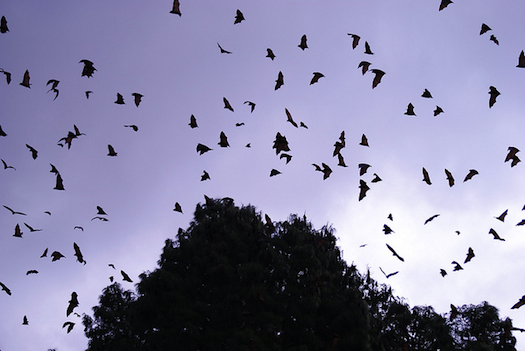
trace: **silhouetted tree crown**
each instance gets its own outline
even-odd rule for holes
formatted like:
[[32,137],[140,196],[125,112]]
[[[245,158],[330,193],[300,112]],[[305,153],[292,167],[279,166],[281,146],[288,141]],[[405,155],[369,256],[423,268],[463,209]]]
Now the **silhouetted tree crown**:
[[403,300],[394,296],[390,288],[371,279],[369,272],[362,274],[343,260],[332,228],[327,226],[316,231],[305,217],[292,215],[285,222],[271,222],[268,217],[265,222],[253,206],[236,207],[231,199],[207,199],[205,204],[196,206],[194,218],[187,230],[179,229],[175,240],[167,238],[156,270],[141,274],[136,292],[126,291],[117,283],[107,286],[100,297],[100,305],[93,308],[93,317],[84,315],[83,322],[90,350],[358,350],[514,350],[515,341],[510,332],[512,325],[510,320],[501,321],[496,308],[485,303],[478,306],[462,306],[456,319],[448,319],[436,313],[432,307],[409,307]]

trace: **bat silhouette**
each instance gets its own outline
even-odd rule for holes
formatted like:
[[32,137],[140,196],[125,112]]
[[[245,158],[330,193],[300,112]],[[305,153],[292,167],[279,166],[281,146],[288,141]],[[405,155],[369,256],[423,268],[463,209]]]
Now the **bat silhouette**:
[[360,179],[360,183],[359,188],[360,189],[359,200],[360,201],[366,196],[366,192],[370,189],[367,184],[364,180]]
[[67,322],[63,323],[62,329],[63,328],[67,326],[67,333],[71,332],[71,331],[75,325],[75,323],[70,321],[65,321]]
[[285,136],[283,136],[278,132],[277,131],[276,137],[273,144],[272,148],[276,149],[276,155],[283,151],[287,152],[291,150],[290,149],[287,141]]
[[440,273],[442,277],[445,277],[447,274],[446,270],[442,269],[440,269]]
[[237,24],[243,21],[244,20],[245,20],[243,13],[238,9],[237,8],[236,13],[234,24]]
[[24,74],[22,82],[19,84],[25,87],[30,88],[30,76],[28,70],[26,70]]
[[345,147],[344,143],[339,141],[336,141],[334,144],[333,158],[336,155],[340,154],[341,149]]
[[291,114],[287,108],[285,108],[285,112],[287,117],[287,122],[290,122],[294,127],[298,128],[298,124],[294,121]]
[[448,181],[449,187],[452,187],[454,184],[454,179],[451,173],[451,172],[446,169],[445,170],[446,178]]
[[171,9],[170,13],[179,15],[180,17],[181,15],[180,8],[180,4],[179,0],[175,0],[173,1],[172,10]]
[[504,222],[505,218],[506,217],[508,213],[508,209],[506,210],[505,210],[502,214],[497,217],[494,217],[497,219],[503,222]]
[[96,216],[92,218],[91,221],[95,220],[96,219],[97,219],[104,222],[108,222],[109,220],[107,218],[99,216]]
[[374,175],[374,177],[371,181],[372,183],[376,183],[382,181],[382,180],[377,174],[377,173],[372,174]]
[[329,166],[324,163],[322,163],[322,168],[320,167],[316,164],[312,164],[315,168],[316,171],[321,171],[323,174],[323,180],[325,180],[329,177],[332,172],[332,170]]
[[481,35],[487,32],[488,31],[492,30],[491,29],[487,24],[483,23],[482,23],[480,32],[479,34]]
[[369,167],[372,167],[369,164],[361,163],[357,165],[359,166],[358,167],[360,171],[359,174],[360,176],[364,175],[367,171]]
[[127,273],[122,270],[120,272],[124,281],[131,282],[129,283],[133,282]]
[[63,184],[63,180],[60,174],[58,172],[56,175],[56,184],[54,188],[56,190],[65,190]]
[[29,232],[33,232],[42,231],[42,229],[35,229],[26,223],[23,224],[31,231]]
[[511,167],[515,166],[520,160],[517,155],[517,154],[520,150],[515,147],[509,146],[507,155],[505,159],[505,162],[507,162],[510,160],[512,160]]
[[50,79],[46,84],[46,86],[50,84],[52,84],[52,86],[47,92],[48,94],[51,90],[52,91],[56,94],[55,95],[54,99],[55,101],[59,94],[59,90],[57,88],[58,85],[60,81],[59,81],[55,79]]
[[74,255],[75,256],[77,257],[77,261],[80,263],[86,264],[86,262],[83,257],[83,256],[79,247],[76,243],[73,243],[73,247],[75,252]]
[[425,89],[421,96],[421,97],[428,98],[432,98],[432,96],[429,90],[427,89]]
[[293,156],[285,153],[282,153],[280,156],[281,160],[282,158],[286,158],[286,164],[287,164],[291,161],[292,157]]
[[26,273],[26,275],[32,274],[36,274],[40,273],[36,270],[28,270]]
[[465,263],[469,262],[474,256],[475,258],[475,255],[473,250],[470,246],[467,253],[467,256],[464,262]]
[[68,316],[73,312],[74,308],[78,307],[79,304],[78,300],[78,296],[76,292],[72,292],[71,294],[71,298],[68,303],[68,306],[66,312],[66,316]]
[[348,167],[347,166],[345,163],[344,158],[342,154],[339,153],[337,154],[338,158],[338,166],[344,167]]
[[361,68],[362,74],[363,75],[367,72],[371,63],[367,61],[361,61],[358,66],[358,68]]
[[138,126],[136,125],[124,125],[124,127],[127,127],[132,128],[136,133],[138,130]]
[[381,271],[385,276],[387,279],[399,273],[399,271],[391,272],[393,273],[386,274],[381,267],[379,267]]
[[497,45],[499,45],[499,42],[497,38],[493,35],[491,35],[489,39],[495,43]]
[[91,94],[93,93],[93,91],[85,91],[85,95],[88,100],[90,95]]
[[460,264],[456,261],[452,261],[451,264],[455,265],[453,271],[456,271],[463,270],[463,269]]
[[489,108],[490,108],[495,104],[496,100],[496,99],[500,94],[500,93],[494,86],[490,86],[489,88],[489,92],[488,92],[490,96],[489,101]]
[[182,210],[181,206],[177,201],[174,206],[173,212],[174,211],[178,212],[183,213]]
[[518,302],[514,304],[511,308],[512,309],[517,309],[524,305],[525,305],[525,295],[523,295]]
[[222,147],[228,147],[230,146],[228,142],[227,137],[223,131],[221,131],[220,136],[220,140],[218,144],[219,145]]
[[282,72],[280,71],[279,70],[277,81],[276,79],[276,84],[274,90],[275,90],[279,89],[283,84],[284,86],[284,77]]
[[12,235],[15,237],[22,238],[22,236],[23,232],[21,232],[19,224],[16,224],[15,229],[15,233]]
[[132,95],[134,98],[134,102],[136,106],[137,107],[138,107],[142,100],[143,95],[139,93],[132,93]]
[[119,93],[117,93],[117,98],[115,102],[114,103],[122,105],[123,104],[125,104],[123,96]]
[[439,11],[440,11],[447,7],[449,4],[454,3],[450,0],[442,0],[439,7]]
[[366,54],[373,55],[373,53],[370,48],[370,46],[366,40],[365,43],[365,49],[364,53]]
[[234,112],[234,110],[228,100],[224,97],[223,98],[224,108],[227,109],[228,109],[233,112]]
[[47,257],[48,249],[49,248],[46,248],[43,253],[40,257],[40,258]]
[[360,36],[355,34],[347,33],[348,35],[352,37],[353,41],[352,39],[352,49],[354,49],[358,46],[360,38]]
[[238,127],[245,125],[245,123],[243,122],[239,123],[236,123],[235,126]]
[[305,123],[301,121],[299,125],[299,126],[304,128],[307,129],[308,129],[308,127]]
[[231,54],[233,53],[222,48],[220,44],[218,42],[217,44],[219,48],[221,53],[227,54]]
[[385,234],[386,235],[388,235],[395,232],[387,225],[385,224],[384,223],[383,230]]
[[82,231],[84,231],[84,228],[80,226],[74,226],[73,230],[74,229],[78,229]]
[[270,173],[270,177],[276,176],[277,175],[282,173],[276,169],[272,169]]
[[382,78],[385,74],[385,72],[381,70],[377,69],[371,69],[370,71],[375,74],[372,85],[372,89],[373,89],[380,83]]
[[423,177],[423,181],[427,183],[429,185],[431,185],[432,184],[427,170],[423,167],[422,169]]
[[108,144],[108,152],[107,156],[117,156],[117,151],[116,153],[112,145]]
[[107,214],[103,209],[101,206],[96,206],[97,210],[97,215],[107,215]]
[[96,70],[96,68],[94,68],[93,62],[90,61],[86,59],[82,59],[84,60],[80,60],[79,63],[83,63],[84,65],[81,76],[87,76],[88,78],[92,77],[92,76]]
[[210,148],[205,145],[199,143],[196,148],[197,152],[199,152],[200,155],[204,154],[204,153],[214,149],[212,149]]
[[0,33],[4,34],[5,33],[9,31],[7,24],[7,20],[6,20],[5,16],[2,16],[0,20]]
[[518,63],[519,64],[515,67],[521,68],[525,68],[525,52],[522,50],[519,56]]
[[59,172],[57,168],[52,164],[50,164],[51,168],[50,172],[56,174],[60,173]]
[[209,175],[209,173],[204,170],[200,180],[203,181],[210,179],[211,179]]
[[3,131],[3,130],[1,126],[0,127],[0,136],[4,136],[4,137],[8,135]]
[[310,85],[313,85],[311,84],[317,83],[320,78],[324,77],[324,75],[322,73],[318,72],[313,72],[313,76],[310,82]]
[[393,215],[390,213],[387,218],[392,221],[393,221]]
[[409,103],[407,107],[407,111],[403,114],[407,115],[416,116],[415,112],[414,111],[414,107],[412,103]]
[[193,130],[193,128],[197,128],[198,127],[195,116],[192,114],[190,117],[190,123],[188,124]]
[[244,104],[248,104],[249,105],[251,110],[250,111],[252,114],[255,108],[256,104],[250,101],[245,101]]
[[392,247],[388,244],[386,244],[387,248],[392,252],[393,256],[397,257],[397,258],[403,262],[404,262],[404,260]]
[[5,75],[7,84],[10,84],[11,80],[11,73],[6,71],[5,70],[0,68],[0,72],[4,74]]
[[442,108],[438,106],[437,105],[434,111],[433,110],[434,116],[440,115],[439,114],[444,112]]
[[307,42],[307,36],[305,35],[304,34],[301,38],[300,44],[297,46],[300,48],[304,51],[307,47],[308,49]]
[[60,260],[60,259],[66,257],[60,253],[61,252],[55,251],[51,254],[52,260],[52,262]]
[[26,146],[30,151],[32,155],[32,158],[35,159],[38,157],[38,151],[31,146],[27,144],[26,145]]
[[27,325],[29,324],[28,321],[27,317],[28,316],[24,315],[22,325]]
[[470,169],[472,170],[469,170],[469,172],[466,176],[464,180],[464,182],[465,182],[471,179],[476,175],[478,174],[478,171],[474,169]]
[[268,55],[264,56],[269,58],[273,61],[275,57],[274,53],[273,53],[272,49],[268,48],[267,49],[267,54]]
[[0,281],[0,286],[3,291],[4,291],[9,295],[11,295],[12,294],[10,290],[6,285],[1,282]]
[[26,213],[18,212],[19,211],[14,211],[14,210],[7,206],[3,205],[3,207],[10,211],[12,214],[13,215],[17,214],[20,215],[26,215]]
[[505,239],[501,238],[497,232],[492,228],[489,230],[489,234],[492,234],[494,239],[496,240],[505,241]]

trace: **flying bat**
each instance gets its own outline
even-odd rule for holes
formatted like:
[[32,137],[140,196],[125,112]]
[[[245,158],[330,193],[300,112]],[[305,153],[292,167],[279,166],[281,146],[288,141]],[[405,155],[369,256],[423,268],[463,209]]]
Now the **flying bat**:
[[178,212],[183,213],[181,206],[177,201],[174,206],[173,212],[174,211]]
[[467,253],[467,256],[464,262],[465,263],[469,262],[474,256],[475,258],[475,255],[473,250],[470,246]]
[[272,148],[276,149],[276,155],[280,153],[282,151],[286,151],[286,152],[290,151],[290,149],[287,141],[285,136],[283,136],[278,132],[277,131],[276,137],[273,144]]
[[127,273],[122,270],[120,271],[122,276],[123,280],[129,282],[133,282]]
[[63,328],[67,326],[67,333],[69,333],[73,328],[75,324],[75,323],[70,321],[65,321],[67,322],[63,323],[62,329]]
[[395,232],[387,225],[385,224],[384,223],[383,230],[385,234],[386,235],[388,235]]
[[436,116],[444,112],[442,108],[438,106],[437,105],[434,111],[433,110],[434,116]]
[[495,240],[505,241],[505,239],[500,237],[498,233],[492,228],[489,230],[489,234],[492,234]]
[[68,316],[73,312],[74,308],[78,307],[79,304],[78,300],[78,296],[76,292],[72,292],[71,294],[71,298],[68,303],[68,306],[66,312],[66,316]]
[[439,7],[439,11],[440,11],[447,7],[449,4],[454,3],[450,0],[442,0]]
[[471,179],[476,175],[478,174],[478,171],[474,169],[470,169],[472,170],[469,170],[469,172],[466,176],[464,180],[464,182],[465,182]]
[[518,302],[511,307],[511,309],[517,309],[524,305],[525,305],[525,295],[523,295]]
[[82,59],[84,60],[80,60],[79,63],[83,63],[84,65],[81,76],[87,76],[88,78],[92,77],[92,76],[96,70],[96,68],[94,68],[93,62],[90,61],[86,59]]
[[387,279],[399,273],[399,271],[391,272],[393,273],[386,274],[381,267],[379,267],[381,271],[385,276]]
[[117,151],[116,153],[112,145],[108,144],[108,152],[107,156],[117,156]]
[[285,158],[286,160],[286,164],[287,164],[291,161],[292,157],[293,156],[285,153],[282,153],[280,156],[280,158]]
[[337,154],[338,158],[338,166],[344,167],[348,167],[347,166],[345,163],[344,158],[342,154],[339,153]]
[[386,244],[387,248],[392,252],[393,256],[397,257],[397,258],[403,262],[404,262],[404,259],[400,256],[399,255],[389,244]]
[[344,143],[339,141],[336,141],[334,144],[333,158],[336,155],[340,154],[341,149],[345,147]]
[[290,122],[294,127],[298,128],[298,124],[294,121],[291,114],[287,108],[285,108],[285,112],[287,117],[287,122]]
[[29,232],[33,232],[42,231],[42,229],[35,229],[26,223],[23,224],[31,231]]
[[75,136],[80,137],[78,136],[85,135],[86,135],[85,133],[81,133],[79,130],[79,128],[75,125],[73,125],[75,132]]
[[61,252],[55,251],[51,254],[52,260],[52,262],[59,260],[62,258],[66,257],[60,253]]
[[323,163],[322,162],[322,166],[323,180],[325,180],[329,177],[332,172],[332,170],[327,164]]
[[4,34],[5,33],[9,31],[7,24],[7,20],[6,20],[5,16],[2,16],[0,20],[0,33]]
[[382,78],[385,74],[385,72],[381,70],[377,69],[371,69],[370,71],[375,74],[372,85],[372,89],[373,89],[380,83]]
[[488,31],[492,30],[491,29],[487,24],[483,23],[482,22],[481,29],[479,35],[481,35],[487,32]]
[[432,98],[432,96],[429,90],[427,89],[425,89],[421,96],[421,97],[428,98]]
[[359,187],[360,191],[359,196],[359,201],[360,201],[366,196],[366,192],[370,189],[367,184],[364,180],[360,179],[360,183]]
[[49,248],[46,248],[43,253],[40,257],[40,258],[47,257],[48,249]]
[[117,104],[121,104],[119,105],[125,104],[123,96],[119,93],[117,93],[117,98],[115,102],[113,103]]
[[318,72],[313,72],[313,76],[310,82],[310,85],[313,85],[311,84],[317,83],[320,78],[324,77],[324,75],[322,73]]
[[305,123],[301,121],[299,125],[299,126],[304,128],[307,129],[308,129],[308,127]]
[[101,206],[96,206],[97,210],[97,215],[107,215],[107,214],[103,209]]
[[244,19],[245,21],[245,18],[242,12],[238,9],[237,8],[236,13],[234,24],[237,24],[243,21]]
[[[512,164],[510,165],[512,166],[516,164],[520,161],[516,154],[520,151],[520,150],[515,147],[511,146],[509,146],[508,149],[508,153],[505,159],[505,162],[508,162],[509,160],[513,160]],[[516,160],[518,161],[515,161]]]
[[359,166],[358,167],[360,171],[359,174],[360,176],[364,175],[367,171],[369,167],[372,167],[369,164],[361,163],[357,165]]
[[307,42],[307,36],[305,35],[304,34],[301,38],[300,44],[297,46],[300,48],[304,51],[307,47],[308,49]]
[[231,54],[233,53],[222,48],[220,44],[218,42],[217,44],[219,48],[221,53],[227,54]]
[[91,94],[93,93],[93,91],[85,91],[85,95],[88,100],[90,95]]
[[4,169],[6,169],[10,168],[16,170],[13,166],[7,165],[7,163],[2,159],[0,159],[2,161]]
[[138,126],[136,125],[124,125],[124,127],[127,127],[132,128],[136,133],[138,130]]
[[440,216],[440,214],[436,214],[432,216],[425,220],[424,225],[426,225],[426,224],[439,216]]
[[452,261],[451,264],[455,265],[453,271],[456,271],[463,270],[463,269],[460,264],[456,261]]
[[11,291],[10,290],[6,285],[1,282],[0,281],[0,286],[2,290],[6,292],[9,295],[11,295]]
[[56,175],[56,184],[54,188],[56,190],[65,190],[63,184],[63,180],[60,174],[58,172]]
[[499,42],[497,38],[493,35],[491,35],[489,39],[495,43],[497,45],[499,45]]
[[218,144],[219,145],[222,147],[228,147],[230,146],[228,142],[227,137],[223,131],[221,131],[220,136],[220,140]]
[[252,114],[255,108],[256,104],[250,101],[245,101],[244,104],[248,104],[249,105],[251,110],[250,111]]
[[22,236],[23,232],[21,232],[19,224],[16,224],[15,229],[15,233],[12,235],[15,237],[22,238]]
[[494,217],[497,219],[503,222],[504,222],[505,218],[506,217],[508,213],[508,209],[506,210],[505,210],[502,214],[497,217]]
[[522,50],[519,56],[518,65],[515,67],[521,68],[525,68],[525,52]]
[[28,316],[24,315],[22,325],[27,325],[29,324],[28,321],[27,317]]
[[4,137],[8,135],[3,131],[1,125],[0,127],[0,136],[3,136]]
[[211,179],[208,172],[204,170],[200,180],[203,181]]
[[190,117],[190,123],[188,124],[193,130],[193,128],[197,128],[198,127],[195,116],[192,114]]
[[227,109],[228,109],[233,112],[234,112],[234,110],[228,100],[224,97],[223,98],[224,108]]
[[270,173],[270,177],[276,176],[277,175],[282,173],[276,169],[272,169]]
[[28,70],[26,70],[23,77],[23,81],[19,84],[25,87],[30,88],[30,76]]
[[279,89],[283,84],[284,86],[284,77],[281,71],[279,71],[277,81],[276,79],[276,84],[274,90],[275,90]]
[[391,213],[386,217],[390,220],[393,221],[393,215]]
[[372,183],[376,183],[382,181],[382,180],[377,174],[377,173],[372,174],[374,175],[374,177],[371,181]]
[[35,159],[38,157],[38,151],[34,148],[31,146],[27,144],[26,145],[26,146],[30,151],[32,155],[32,158]]
[[239,122],[241,123],[236,123],[235,126],[238,127],[245,125],[245,123],[243,122]]
[[5,71],[5,70],[0,68],[0,72],[4,74],[5,75],[7,84],[10,84],[11,80],[11,76],[12,76],[10,72]]
[[489,102],[489,108],[491,108],[495,103],[496,102],[496,98],[500,95],[500,92],[493,86],[491,86],[490,85],[488,94],[490,95]]
[[446,178],[448,181],[449,187],[452,187],[454,184],[454,179],[451,173],[451,172],[446,169],[445,170]]
[[28,270],[26,273],[26,275],[32,274],[36,274],[40,273],[36,270]]
[[109,220],[107,218],[99,216],[96,216],[92,218],[91,221],[95,220],[96,219],[97,219],[104,222],[108,222]]
[[197,152],[199,152],[200,155],[204,154],[204,153],[214,149],[212,149],[210,148],[205,145],[199,143],[196,148]]
[[55,101],[59,94],[59,90],[57,88],[58,85],[60,81],[59,81],[55,79],[51,79],[47,82],[46,86],[50,84],[52,84],[52,86],[47,92],[48,94],[51,90],[52,91],[56,94],[55,95],[54,99]]
[[7,206],[3,205],[3,207],[10,211],[12,214],[13,215],[17,214],[20,215],[26,215],[26,213],[18,212],[19,211],[14,211],[14,210]]
[[274,53],[273,53],[272,49],[268,48],[267,49],[267,54],[268,55],[264,56],[269,58],[273,61],[275,57]]
[[360,38],[360,36],[355,34],[347,33],[348,35],[352,37],[353,41],[352,39],[352,48],[355,49],[358,45]]
[[442,277],[445,277],[447,274],[446,270],[442,269],[440,269],[440,273]]
[[141,102],[142,98],[145,95],[143,95],[139,93],[132,93],[132,95],[134,98],[134,102],[136,106],[137,108]]
[[367,61],[361,61],[358,66],[358,68],[362,68],[362,75],[364,75],[368,70],[371,63]]
[[407,109],[405,113],[404,113],[405,115],[416,116],[415,112],[414,111],[414,107],[412,103],[409,103],[407,107]]
[[79,247],[76,243],[73,243],[73,247],[75,252],[74,256],[76,256],[79,263],[83,263],[85,266],[86,262],[83,257],[83,256]]
[[74,226],[73,230],[74,229],[78,229],[82,231],[84,231],[84,228],[80,226]]
[[365,43],[365,49],[364,53],[366,54],[373,55],[373,53],[370,48],[370,46],[366,40]]
[[176,14],[180,16],[181,16],[180,8],[180,4],[179,0],[175,0],[173,1],[172,10],[169,12],[172,14]]

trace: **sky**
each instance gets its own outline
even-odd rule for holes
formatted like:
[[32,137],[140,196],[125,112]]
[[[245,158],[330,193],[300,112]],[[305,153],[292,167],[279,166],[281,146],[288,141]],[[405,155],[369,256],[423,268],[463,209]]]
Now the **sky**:
[[[251,204],[275,221],[286,220],[291,213],[305,214],[317,229],[329,224],[334,228],[345,260],[390,286],[411,305],[431,305],[440,313],[450,312],[450,305],[489,303],[499,308],[501,318],[510,317],[517,327],[525,328],[525,311],[511,308],[525,292],[521,275],[525,262],[525,227],[515,225],[525,218],[524,164],[505,162],[509,146],[523,149],[525,69],[516,67],[523,43],[525,2],[505,0],[457,0],[439,12],[440,0],[268,1],[263,2],[180,0],[181,16],[170,13],[173,2],[128,0],[75,2],[61,0],[45,3],[21,0],[1,2],[0,15],[6,18],[9,31],[0,34],[0,68],[12,74],[11,84],[0,74],[0,126],[7,136],[0,136],[0,158],[16,169],[0,167],[0,204],[27,215],[14,214],[0,206],[0,281],[10,289],[11,296],[0,290],[0,349],[4,351],[44,349],[83,350],[88,346],[79,316],[65,314],[72,292],[78,293],[77,314],[90,313],[111,275],[127,289],[133,289],[141,272],[154,270],[165,240],[190,224],[196,204],[204,202],[204,197],[232,197],[238,206]],[[288,165],[272,148],[277,132],[286,137],[292,158]],[[374,74],[357,68],[362,60],[385,72],[380,83],[372,89]],[[339,167],[333,145],[345,131],[345,147],[340,151],[348,167]],[[72,140],[71,147],[56,145],[76,126],[83,134]],[[62,177],[65,190],[57,190],[50,164],[54,165]],[[82,76],[83,60],[91,61],[96,70],[91,77]],[[324,163],[333,171],[327,179],[311,165]],[[489,89],[492,85],[501,93],[489,108]],[[78,263],[72,244],[79,246],[87,264]],[[371,188],[359,202],[360,179]],[[297,128],[287,121],[286,108],[296,122],[308,126]],[[218,145],[221,131],[228,137],[229,148]],[[201,155],[195,149],[200,142],[213,150]],[[517,350],[525,350],[525,337],[517,334]],[[366,174],[359,176],[359,163],[371,164]],[[473,248],[476,257],[464,264],[468,248]],[[51,252],[60,251],[65,257],[52,263]],[[234,25],[236,10],[243,12],[245,20]],[[21,85],[26,69],[30,76],[30,88]],[[76,323],[70,333],[61,327],[67,320]],[[456,183],[450,187],[444,169],[451,171]],[[422,167],[428,171],[432,184],[423,183]],[[284,75],[284,85],[275,90],[279,71]],[[317,83],[309,84],[315,71],[324,75]],[[45,83],[56,78],[58,95]],[[134,104],[133,92],[144,95],[138,107]],[[479,172],[471,180],[463,181],[471,168]],[[307,35],[307,49],[298,48],[302,35]],[[355,50],[349,33],[361,36]],[[405,262],[394,257],[385,244],[393,247]],[[414,106],[415,116],[405,115],[409,102]],[[124,270],[134,282],[123,282],[120,270]],[[505,241],[494,240],[489,229],[494,229]],[[189,127],[190,116],[195,115],[198,128]],[[23,233],[21,238],[13,237],[17,223]],[[452,261],[458,261],[464,269],[454,272]],[[108,156],[108,144],[113,146],[118,156]],[[492,29],[480,36],[482,22]],[[370,146],[358,145],[365,133]],[[117,92],[123,96],[125,104],[116,104]],[[223,97],[229,101],[234,111],[224,108]],[[275,60],[266,57],[268,47],[275,53]],[[385,223],[395,232],[386,235],[383,230]],[[27,144],[39,152],[34,160]],[[503,222],[494,218],[509,210]],[[177,201],[184,213],[172,211]],[[366,40],[373,54],[364,54]],[[427,88],[433,98],[420,97]],[[445,111],[434,117],[436,105]],[[252,113],[246,100],[257,104]],[[374,172],[383,180],[373,184]],[[108,215],[97,215],[99,205]],[[272,168],[282,172],[270,178]],[[211,178],[201,181],[204,170]],[[23,223],[41,231],[31,232]],[[387,279],[385,273],[400,272]],[[48,257],[40,257],[47,247]],[[25,315],[29,325],[21,325]]]

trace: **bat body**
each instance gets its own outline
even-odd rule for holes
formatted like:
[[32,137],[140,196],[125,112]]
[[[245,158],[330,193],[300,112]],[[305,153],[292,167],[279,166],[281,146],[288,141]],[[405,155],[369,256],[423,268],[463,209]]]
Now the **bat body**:
[[525,68],[525,52],[522,50],[519,56],[518,63],[519,64],[515,67],[521,68]]
[[405,113],[403,114],[411,116],[416,116],[415,112],[414,111],[414,107],[412,103],[409,103],[407,107],[407,109]]
[[276,176],[277,175],[282,173],[276,169],[272,169],[270,173],[270,177]]
[[366,54],[373,55],[373,51],[372,53],[370,46],[366,40],[365,43],[365,49],[364,53]]
[[30,76],[28,70],[26,70],[24,74],[22,82],[19,84],[25,87],[30,88]]
[[279,70],[277,81],[276,79],[276,84],[274,90],[278,90],[283,84],[284,86],[284,77],[282,72],[280,71]]
[[352,49],[354,49],[358,46],[360,38],[360,36],[355,34],[347,33],[348,35],[352,37]]
[[245,21],[245,18],[242,12],[238,9],[237,8],[236,13],[234,24],[236,24],[241,23],[244,19]]
[[72,292],[71,294],[71,298],[68,303],[69,303],[66,312],[66,316],[68,316],[73,312],[74,308],[78,307],[79,303],[78,300],[78,296],[76,292]]
[[497,217],[494,217],[497,219],[503,222],[504,222],[505,218],[506,217],[508,213],[508,209],[506,210],[505,210],[502,214]]
[[285,136],[283,136],[278,132],[277,131],[276,137],[273,144],[272,148],[276,149],[276,155],[283,151],[287,152],[291,150],[290,149],[287,141]]
[[298,128],[298,124],[294,121],[291,114],[287,108],[285,108],[285,112],[287,117],[287,122],[290,122],[294,127]]
[[372,89],[373,89],[380,83],[382,78],[385,74],[385,72],[381,70],[377,69],[371,69],[370,71],[375,74],[372,85]]
[[117,151],[116,153],[112,145],[108,144],[108,152],[107,156],[113,156],[111,157],[117,156]]
[[370,190],[370,189],[367,184],[364,180],[360,179],[360,183],[359,187],[360,191],[359,196],[359,201],[360,201],[365,197],[368,190]]
[[475,255],[473,250],[470,246],[467,253],[467,256],[464,262],[465,263],[469,262],[474,256],[475,258]]
[[275,55],[272,50],[273,49],[267,48],[267,55],[264,57],[267,57],[271,59],[273,61],[275,57]]
[[3,207],[10,211],[12,214],[13,215],[17,214],[20,215],[27,215],[24,213],[12,210],[10,207],[3,205]]
[[440,115],[439,114],[444,112],[442,108],[438,106],[437,105],[434,111],[433,110],[434,116]]
[[446,169],[445,170],[446,178],[448,181],[449,187],[452,187],[453,186],[455,181],[454,180],[453,176],[452,176],[451,172]]
[[80,263],[86,264],[86,262],[83,257],[83,256],[79,247],[76,243],[73,243],[73,245],[75,253],[74,255],[77,257],[77,261]]
[[494,86],[490,86],[489,88],[489,92],[488,92],[490,96],[489,101],[489,108],[490,108],[495,104],[496,100],[496,99],[500,94],[500,93]]
[[363,75],[367,72],[371,63],[367,61],[361,61],[358,66],[358,68],[361,68],[362,74]]
[[173,1],[172,10],[171,9],[170,13],[179,15],[180,17],[181,15],[180,8],[180,4],[179,0],[175,0]]
[[137,107],[138,107],[142,100],[143,95],[139,93],[132,93],[132,95],[134,98],[134,102],[136,106]]
[[[88,78],[92,77],[92,76],[96,70],[96,68],[94,68],[94,63],[86,59],[82,59],[84,60],[80,60],[79,63],[83,63],[84,65],[81,76],[87,76]],[[87,91],[86,94],[87,96]]]
[[193,130],[193,128],[197,128],[198,127],[195,116],[192,114],[190,117],[190,123],[188,124]]
[[56,175],[56,184],[54,188],[56,190],[65,190],[64,186],[63,185],[63,180],[60,174],[58,172]]
[[464,180],[464,182],[465,182],[471,179],[476,175],[479,174],[477,170],[473,169],[470,169],[468,174],[466,176]]
[[454,3],[450,0],[442,0],[439,7],[439,11],[440,11],[447,7],[449,4]]
[[322,73],[318,72],[313,72],[313,76],[310,82],[310,85],[313,85],[311,84],[317,83],[320,78],[324,77],[324,75]]
[[432,98],[432,96],[429,90],[427,89],[425,89],[421,96],[425,98]]
[[392,252],[393,256],[397,257],[397,258],[403,262],[404,262],[404,260],[392,247],[388,244],[386,244],[387,248]]
[[359,172],[360,170],[359,175],[361,176],[365,174],[366,174],[367,171],[369,167],[372,167],[369,164],[361,163],[359,165],[358,163]]
[[30,151],[32,155],[32,158],[35,159],[38,157],[38,151],[34,148],[31,146],[27,144],[26,145],[26,146]]
[[119,105],[125,104],[123,97],[124,96],[119,93],[117,93],[117,98],[115,102],[113,103],[117,104],[121,104]]
[[221,53],[227,54],[231,54],[233,53],[222,48],[220,44],[218,42],[217,44],[219,48]]
[[301,38],[300,44],[297,46],[300,48],[304,51],[307,47],[308,49],[307,40],[307,36],[305,35],[304,34]]
[[205,145],[199,143],[196,148],[197,152],[199,152],[200,155],[204,154],[204,153],[214,149],[212,149],[210,148]]
[[182,210],[181,206],[177,201],[174,206],[173,212],[174,211],[178,212],[183,213]]
[[5,33],[9,31],[7,24],[7,21],[4,15],[0,19],[0,33],[4,34]]
[[51,254],[52,260],[52,262],[60,260],[60,259],[66,257],[60,253],[61,252],[55,251]]
[[230,103],[229,102],[224,96],[223,98],[224,108],[229,110],[233,112],[234,112],[234,110]]
[[127,273],[122,270],[120,271],[122,276],[123,280],[131,283],[132,282],[133,282]]
[[227,137],[223,131],[221,131],[220,136],[220,140],[218,144],[219,145],[222,147],[228,147],[230,146],[228,142]]

